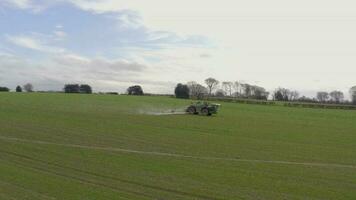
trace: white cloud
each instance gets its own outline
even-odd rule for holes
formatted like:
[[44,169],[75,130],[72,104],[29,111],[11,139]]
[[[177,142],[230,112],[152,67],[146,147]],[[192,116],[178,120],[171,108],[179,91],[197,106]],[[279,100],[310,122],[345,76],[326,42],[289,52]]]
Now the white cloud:
[[36,1],[38,0],[1,0],[0,2],[0,6],[6,7],[10,7],[14,8],[30,10],[33,13],[38,13],[46,9],[48,6],[54,4],[52,3],[57,3],[63,1],[61,0],[56,0],[46,1],[48,2],[44,4],[41,2]]
[[34,38],[33,36],[29,36],[22,35],[18,36],[7,36],[8,41],[20,47],[21,47],[38,51],[50,53],[64,53],[66,50],[63,48],[61,48],[53,46],[48,45],[45,41],[38,38]]
[[59,24],[54,27],[57,29],[63,29],[64,28],[63,25]]
[[22,9],[26,9],[30,7],[31,7],[31,3],[30,0],[3,0],[3,3],[17,7]]
[[[187,47],[171,43],[159,41],[162,37],[169,37],[169,34],[152,35],[152,42],[160,42],[163,48],[155,51],[136,49],[129,54],[134,60],[147,66],[154,65],[144,77],[136,77],[154,80],[172,81],[198,80],[202,81],[206,76],[213,76],[221,80],[245,80],[252,83],[257,81],[262,85],[270,89],[280,86],[289,87],[300,90],[307,88],[311,90],[321,90],[341,89],[345,90],[354,83],[356,47],[356,28],[354,24],[356,20],[356,3],[352,0],[301,0],[297,1],[279,0],[219,0],[151,0],[147,3],[140,0],[57,0],[69,2],[84,10],[97,13],[110,13],[118,11],[130,11],[127,13],[137,13],[140,18],[132,14],[121,15],[117,18],[123,26],[133,27],[142,25],[152,31],[167,31],[171,34],[176,34],[183,38],[190,35],[198,35],[207,37],[215,42],[214,48],[208,45],[197,48]],[[18,45],[42,51],[50,44],[42,41],[17,38],[13,42]],[[25,8],[29,1],[19,1],[18,6]],[[105,65],[112,66],[109,61],[102,61]],[[88,63],[95,63],[92,59]],[[317,84],[313,80],[320,80]]]
[[92,85],[95,91],[112,91],[125,92],[126,88],[134,84],[142,84],[147,92],[166,92],[167,88],[171,88],[176,83],[168,81],[152,80],[145,75],[150,72],[150,66],[136,62],[118,59],[119,60],[113,60],[99,57],[89,58],[74,54],[64,54],[51,57],[34,62],[12,55],[4,55],[0,54],[0,85],[5,85],[12,88],[30,81],[35,85],[36,90],[61,90],[66,83],[86,83]]
[[141,18],[138,13],[130,11],[124,11],[126,12],[121,12],[121,14],[116,18],[120,21],[119,26],[123,28],[131,28],[136,29],[141,27],[144,26]]
[[162,30],[168,30],[176,32],[209,34],[209,32],[214,32],[213,34],[220,32],[220,28],[228,28],[233,31],[234,27],[228,26],[238,21],[242,21],[252,23],[255,21],[285,20],[289,21],[291,17],[295,20],[309,20],[318,17],[323,20],[325,16],[330,16],[330,14],[338,16],[353,16],[356,6],[351,0],[343,0],[336,2],[332,0],[302,0],[296,1],[274,0],[267,1],[263,0],[253,0],[249,1],[241,0],[223,0],[219,1],[213,0],[182,0],[178,1],[156,0],[152,0],[148,3],[144,3],[140,0],[103,0],[99,1],[85,0],[66,0],[83,9],[100,13],[124,10],[132,10],[136,11],[142,15],[146,25]]
[[[46,64],[41,65],[41,72],[37,72],[37,74],[42,74],[46,79],[54,82],[63,84],[66,83],[87,83],[92,85],[96,91],[117,91],[124,92],[129,85],[136,84],[139,80],[145,82],[144,75],[148,71],[148,66],[137,62],[118,59],[113,60],[101,57],[90,58],[75,54],[62,54],[64,55],[55,56],[49,59]],[[154,90],[154,87],[150,88]]]
[[14,43],[16,45],[27,48],[31,49],[38,50],[42,51],[44,48],[39,42],[31,38],[24,36],[19,36],[15,37],[9,36],[8,38],[10,42]]
[[0,53],[0,85],[7,86],[5,87],[15,88],[16,85],[24,84],[28,81],[39,80],[39,76],[38,75],[33,73],[36,69],[24,59],[15,55],[9,54],[1,55]]
[[55,31],[53,32],[55,36],[59,38],[59,39],[64,38],[67,36],[67,33],[62,31]]
[[[165,93],[173,88],[175,82],[165,79],[158,80],[153,78],[158,69],[154,66],[150,66],[146,64],[138,62],[119,59],[117,60],[112,60],[104,58],[87,58],[76,55],[66,55],[61,57],[57,57],[54,61],[58,67],[55,69],[68,70],[66,74],[68,74],[69,80],[76,81],[87,82],[93,84],[97,90],[106,91],[115,91],[124,92],[129,85],[140,84],[146,89],[146,92],[158,92]],[[62,74],[64,72],[57,72]]]
[[146,69],[146,66],[139,64],[138,63],[120,59],[121,60],[111,60],[104,58],[94,58],[90,59],[85,57],[73,54],[68,54],[64,55],[55,57],[54,61],[60,65],[73,67],[74,66],[78,68],[82,68],[81,70],[85,71],[85,73],[93,73],[98,72],[99,74],[103,74],[114,75],[117,73],[123,73],[121,72],[130,73],[135,73],[140,72]]

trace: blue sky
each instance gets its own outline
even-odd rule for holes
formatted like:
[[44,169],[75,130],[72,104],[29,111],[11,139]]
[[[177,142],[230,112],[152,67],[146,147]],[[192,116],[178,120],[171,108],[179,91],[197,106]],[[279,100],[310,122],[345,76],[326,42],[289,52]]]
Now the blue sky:
[[[41,40],[49,45],[75,52],[80,52],[81,55],[90,56],[102,55],[112,59],[115,58],[125,58],[125,48],[134,48],[155,49],[164,48],[160,46],[171,45],[198,44],[204,42],[203,38],[194,37],[188,38],[180,38],[173,33],[169,32],[148,30],[145,26],[139,23],[140,17],[135,12],[126,10],[113,13],[106,13],[100,14],[84,11],[67,3],[62,3],[54,7],[51,7],[43,11],[36,13],[30,10],[7,9],[2,12],[1,28],[0,30],[3,34],[2,41],[7,48],[14,47],[9,38],[18,36]],[[127,16],[128,20],[133,20],[134,25],[126,24],[129,23],[119,18]],[[22,50],[19,48],[15,47],[18,52]]]
[[236,0],[206,1],[200,0],[190,1],[186,0],[176,1],[153,0],[149,3],[139,0],[124,1],[120,0],[55,0],[51,1],[37,0],[0,0],[0,84],[13,88],[31,81],[38,90],[59,90],[66,83],[76,82],[92,84],[96,91],[123,91],[132,84],[142,84],[148,92],[172,93],[175,83],[194,80],[203,83],[204,79],[211,76],[223,81],[241,81],[263,86],[270,90],[281,86],[297,90],[312,97],[316,91],[340,89],[346,93],[351,86],[356,84],[356,80],[353,75],[356,71],[356,29],[354,25],[356,21],[356,5],[353,1],[309,0],[291,1],[273,0],[269,1],[257,0],[248,1]]

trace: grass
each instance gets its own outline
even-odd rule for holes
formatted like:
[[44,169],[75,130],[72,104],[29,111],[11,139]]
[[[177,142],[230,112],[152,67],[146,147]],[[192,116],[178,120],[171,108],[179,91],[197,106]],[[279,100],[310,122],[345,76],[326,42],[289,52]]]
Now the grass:
[[[159,200],[174,199],[189,199],[193,200],[222,199],[356,199],[356,151],[356,111],[312,109],[223,103],[219,115],[212,117],[181,115],[158,116],[145,114],[151,112],[183,107],[191,102],[165,97],[141,97],[94,95],[28,94],[1,93],[0,101],[0,199],[119,199],[155,199]],[[145,152],[169,153],[175,155],[154,154]],[[121,151],[123,149],[136,152]]]

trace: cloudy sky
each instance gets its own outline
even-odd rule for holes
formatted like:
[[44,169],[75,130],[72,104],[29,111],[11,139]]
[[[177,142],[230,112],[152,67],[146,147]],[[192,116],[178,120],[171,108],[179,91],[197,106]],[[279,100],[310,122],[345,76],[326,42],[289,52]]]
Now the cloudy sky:
[[92,85],[96,91],[115,91],[122,92],[131,84],[141,84],[147,92],[172,93],[174,85],[178,82],[185,82],[193,80],[203,83],[204,79],[211,76],[221,81],[242,81],[263,86],[269,90],[281,86],[301,91],[305,95],[313,96],[315,91],[340,89],[346,93],[350,87],[356,84],[356,3],[352,0],[218,0],[58,0],[0,0],[0,85],[13,88],[31,81],[37,90],[60,90],[64,83],[87,83]]

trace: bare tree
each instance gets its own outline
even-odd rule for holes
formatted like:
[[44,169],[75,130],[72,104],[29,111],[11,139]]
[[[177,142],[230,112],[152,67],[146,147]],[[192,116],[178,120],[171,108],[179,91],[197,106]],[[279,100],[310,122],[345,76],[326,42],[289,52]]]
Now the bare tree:
[[250,86],[251,89],[250,96],[247,97],[260,100],[267,100],[269,95],[269,91],[268,93],[265,88],[259,86],[253,85]]
[[291,91],[285,88],[279,88],[275,90],[273,94],[273,99],[277,101],[289,101]]
[[327,92],[318,92],[317,94],[317,98],[319,102],[326,102],[329,98],[329,93]]
[[232,94],[232,91],[234,84],[233,82],[223,82],[222,85],[223,89],[227,95],[228,93],[231,98]]
[[295,91],[290,91],[289,96],[289,100],[292,101],[297,101],[295,100],[299,99],[299,92],[294,90]]
[[24,85],[23,88],[26,92],[33,92],[34,88],[32,84],[30,83],[28,83]]
[[234,91],[235,97],[239,97],[241,95],[242,91],[241,83],[237,81],[236,80],[233,84],[233,86],[235,93]]
[[213,89],[214,91],[219,84],[219,81],[213,78],[209,78],[205,80],[205,82],[207,86],[209,94],[210,97],[211,95],[213,91]]
[[333,92],[329,92],[331,93],[329,94],[332,101],[338,103],[342,102],[344,98],[344,96],[343,92],[339,91],[331,91]]
[[306,97],[307,96],[303,96],[299,98],[298,97],[298,101],[303,102],[311,103],[315,103],[318,101],[314,98]]
[[206,88],[200,84],[196,83],[198,82],[190,81],[192,82],[188,82],[187,85],[189,89],[190,93],[190,96],[198,99],[201,99],[208,93]]
[[242,90],[242,96],[246,98],[249,98],[251,96],[252,90],[252,86],[246,83],[247,84],[240,84],[240,86]]
[[351,88],[349,92],[350,92],[351,100],[352,98],[352,103],[356,105],[356,86],[355,86]]
[[219,89],[215,92],[215,96],[218,97],[225,97],[226,96],[226,92],[222,89]]

